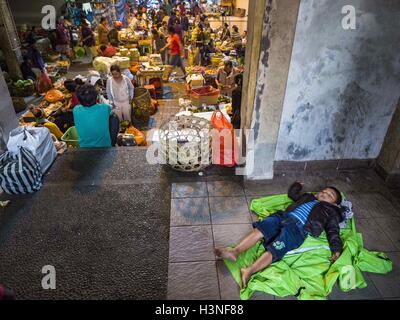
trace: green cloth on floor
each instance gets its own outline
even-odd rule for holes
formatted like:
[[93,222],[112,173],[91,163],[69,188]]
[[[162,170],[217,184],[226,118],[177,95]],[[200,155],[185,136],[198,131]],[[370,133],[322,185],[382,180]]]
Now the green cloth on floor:
[[[354,218],[348,222],[347,228],[340,231],[344,246],[343,252],[339,259],[332,265],[329,260],[331,253],[325,232],[318,239],[308,236],[305,242],[299,249],[289,252],[284,258],[252,276],[246,289],[241,289],[240,294],[241,299],[249,300],[256,290],[280,297],[295,296],[301,300],[324,300],[331,292],[336,282],[344,293],[357,288],[365,288],[367,284],[361,272],[370,272],[384,274],[392,271],[392,263],[384,253],[368,251],[363,246],[362,234],[356,232]],[[280,210],[285,210],[293,201],[286,195],[277,195],[251,201],[251,210],[263,219]],[[236,262],[224,261],[235,280],[241,288],[241,279],[240,270],[254,263],[265,251],[264,245],[260,242],[252,248],[241,254]]]

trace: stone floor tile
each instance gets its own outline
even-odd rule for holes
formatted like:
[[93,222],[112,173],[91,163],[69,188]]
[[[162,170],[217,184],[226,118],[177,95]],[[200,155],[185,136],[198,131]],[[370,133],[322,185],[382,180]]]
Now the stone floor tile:
[[214,241],[215,247],[222,247],[235,246],[249,234],[253,231],[251,224],[228,224],[226,225],[213,225],[213,229]]
[[376,274],[370,274],[370,277],[383,298],[400,298],[400,252],[394,252],[390,253],[387,253],[388,257],[392,260],[393,264],[393,269],[391,273],[382,275]]
[[209,181],[207,183],[209,196],[212,197],[223,197],[244,196],[244,191],[241,182],[233,181]]
[[168,300],[219,300],[220,296],[218,283],[218,279],[215,262],[213,261],[204,261],[202,262],[180,263],[169,263],[168,286]]
[[185,183],[173,183],[172,186],[172,198],[176,198],[197,197],[207,197],[207,186],[205,182],[187,182]]
[[217,266],[217,270],[218,274],[219,284],[221,295],[221,299],[224,300],[240,300],[240,288],[232,276],[229,270],[226,266],[222,260],[220,260],[216,262]]
[[181,199],[171,199],[171,226],[181,226],[200,225],[211,224],[209,205],[208,198],[185,198]]
[[214,247],[211,226],[187,226],[185,227],[171,227],[170,236],[170,249],[169,262],[190,262],[197,261],[216,260],[213,251]]
[[390,239],[385,233],[379,225],[375,219],[356,219],[356,230],[362,234],[363,239],[365,248],[372,251],[381,251],[385,252],[396,251],[397,249],[396,247]]
[[399,251],[400,249],[400,218],[378,218],[374,219],[376,220],[381,229],[391,240]]
[[249,213],[247,202],[245,197],[209,197],[211,213],[212,224],[224,224],[247,223],[251,223],[251,217]]
[[354,192],[348,194],[348,198],[353,204],[354,213],[356,218],[370,218],[393,217],[400,217],[400,212],[386,197],[379,193],[364,193]]

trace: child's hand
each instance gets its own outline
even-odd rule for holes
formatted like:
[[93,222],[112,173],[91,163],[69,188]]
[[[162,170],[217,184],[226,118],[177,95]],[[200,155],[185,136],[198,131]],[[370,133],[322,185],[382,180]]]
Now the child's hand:
[[333,263],[337,261],[341,254],[340,252],[337,252],[333,253],[330,259],[330,262]]

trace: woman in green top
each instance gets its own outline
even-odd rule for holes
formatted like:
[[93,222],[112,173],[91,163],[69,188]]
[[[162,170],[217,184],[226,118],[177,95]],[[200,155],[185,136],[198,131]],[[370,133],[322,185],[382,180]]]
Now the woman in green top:
[[106,104],[98,104],[97,102],[98,94],[94,86],[90,85],[84,85],[79,87],[77,94],[78,98],[81,103],[81,105],[76,106],[73,110],[75,126],[77,130],[79,138],[79,144],[81,148],[104,148],[111,147],[114,143],[118,134],[119,127],[111,126],[113,130],[110,130],[110,123],[113,123],[113,116],[111,106]]

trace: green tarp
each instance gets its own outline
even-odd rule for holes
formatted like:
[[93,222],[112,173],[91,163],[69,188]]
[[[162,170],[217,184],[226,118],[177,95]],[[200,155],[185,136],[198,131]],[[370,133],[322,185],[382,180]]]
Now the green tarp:
[[[356,232],[354,218],[348,222],[347,228],[340,231],[344,246],[343,252],[339,259],[332,265],[329,260],[331,254],[326,236],[324,232],[319,238],[308,237],[303,245],[298,249],[288,253],[282,260],[273,264],[264,270],[252,276],[246,289],[241,289],[240,294],[241,299],[245,300],[250,299],[255,290],[280,297],[295,296],[301,300],[324,300],[330,294],[336,281],[342,291],[347,292],[353,289],[366,287],[367,285],[361,272],[370,272],[384,274],[392,271],[392,263],[384,253],[367,251],[363,246],[362,235]],[[251,203],[251,210],[263,219],[279,210],[284,210],[294,202],[286,195],[278,195],[255,200]],[[237,283],[242,287],[241,282],[240,269],[250,265],[265,252],[264,245],[260,242],[252,248],[241,254],[236,262],[224,261]]]

